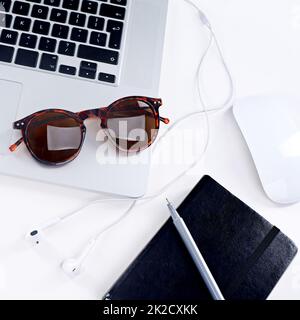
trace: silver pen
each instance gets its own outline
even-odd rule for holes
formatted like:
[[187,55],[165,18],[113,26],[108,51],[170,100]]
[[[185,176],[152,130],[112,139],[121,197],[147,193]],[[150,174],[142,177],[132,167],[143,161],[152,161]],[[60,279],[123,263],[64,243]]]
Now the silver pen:
[[214,300],[225,300],[217,284],[206,263],[202,255],[191,234],[184,221],[181,217],[177,211],[170,202],[166,198],[168,205],[169,209],[175,226],[182,239],[192,258],[206,285],[210,293]]

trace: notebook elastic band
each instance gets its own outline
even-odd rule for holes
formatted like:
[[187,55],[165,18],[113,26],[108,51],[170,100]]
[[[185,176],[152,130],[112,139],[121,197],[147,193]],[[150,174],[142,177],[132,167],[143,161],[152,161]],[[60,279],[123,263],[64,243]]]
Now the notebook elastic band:
[[233,282],[231,282],[231,283],[226,291],[226,296],[231,296],[236,290],[244,279],[244,278],[252,267],[255,265],[258,260],[280,232],[278,228],[274,226],[266,236],[254,252],[249,258],[247,262],[241,270],[241,271],[237,276]]

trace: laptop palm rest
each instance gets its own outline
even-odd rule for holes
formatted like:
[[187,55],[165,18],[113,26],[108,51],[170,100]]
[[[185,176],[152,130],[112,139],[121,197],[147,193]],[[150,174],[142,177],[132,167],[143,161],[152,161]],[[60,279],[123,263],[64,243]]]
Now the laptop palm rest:
[[12,133],[13,135],[12,123],[16,120],[16,116],[22,92],[22,85],[21,83],[0,79],[0,86],[1,108],[2,112],[0,118],[0,155],[4,155],[9,152],[8,148],[12,142]]

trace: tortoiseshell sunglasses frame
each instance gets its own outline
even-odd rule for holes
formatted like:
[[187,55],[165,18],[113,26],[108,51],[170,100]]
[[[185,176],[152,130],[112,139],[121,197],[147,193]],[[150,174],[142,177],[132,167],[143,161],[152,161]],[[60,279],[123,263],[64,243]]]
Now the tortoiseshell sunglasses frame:
[[[22,136],[18,141],[9,147],[10,152],[14,152],[22,142],[24,142],[31,155],[39,162],[43,164],[50,165],[61,165],[66,164],[74,160],[79,154],[82,148],[85,139],[86,131],[86,127],[84,121],[88,119],[97,118],[101,120],[101,129],[108,129],[107,124],[107,115],[109,111],[117,105],[121,103],[134,101],[138,101],[146,103],[150,107],[153,112],[155,118],[155,122],[156,130],[158,130],[160,126],[160,121],[168,125],[170,119],[159,116],[159,109],[162,105],[162,100],[158,98],[153,98],[138,96],[130,96],[118,100],[114,102],[107,107],[93,109],[81,111],[76,113],[62,109],[47,109],[40,111],[34,113],[28,116],[13,123],[13,129],[21,130]],[[35,118],[50,112],[54,112],[64,114],[76,120],[80,126],[81,130],[82,137],[80,145],[77,152],[71,157],[63,163],[55,163],[42,160],[38,158],[32,150],[29,144],[27,134],[27,129],[31,121]],[[151,139],[148,144],[148,148],[153,143],[156,137],[155,135],[154,139]]]

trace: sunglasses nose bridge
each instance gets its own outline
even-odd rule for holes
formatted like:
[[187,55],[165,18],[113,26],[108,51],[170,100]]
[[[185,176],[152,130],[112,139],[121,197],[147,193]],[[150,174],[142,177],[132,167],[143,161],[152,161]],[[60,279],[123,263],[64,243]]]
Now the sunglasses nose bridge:
[[99,109],[93,109],[91,110],[85,110],[77,113],[77,116],[83,121],[87,120],[88,119],[98,118],[100,117],[99,113]]

